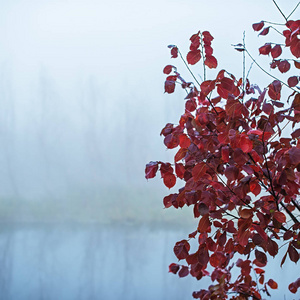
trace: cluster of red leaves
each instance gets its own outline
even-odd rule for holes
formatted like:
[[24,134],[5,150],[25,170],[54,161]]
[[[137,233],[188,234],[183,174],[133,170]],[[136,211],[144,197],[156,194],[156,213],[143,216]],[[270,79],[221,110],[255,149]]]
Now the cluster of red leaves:
[[[164,137],[164,143],[168,149],[178,149],[174,157],[174,164],[157,161],[146,164],[146,179],[154,178],[159,170],[164,183],[168,188],[172,188],[178,179],[185,184],[178,192],[166,196],[163,201],[165,207],[174,207],[193,206],[194,217],[200,219],[196,230],[185,239],[176,243],[174,253],[178,259],[186,261],[187,265],[171,264],[168,271],[183,277],[189,274],[199,280],[205,276],[210,276],[213,284],[207,288],[193,293],[193,298],[204,299],[228,299],[229,291],[236,294],[229,299],[261,299],[261,292],[269,294],[268,288],[277,289],[278,285],[273,279],[265,280],[265,267],[268,262],[268,256],[275,257],[279,252],[279,245],[286,244],[281,264],[283,265],[287,257],[296,264],[299,259],[300,239],[300,223],[297,215],[300,211],[299,199],[300,189],[300,129],[294,129],[300,123],[300,109],[299,76],[288,77],[287,84],[279,80],[274,80],[262,91],[255,85],[251,85],[248,79],[239,79],[224,70],[219,71],[214,79],[203,81],[197,89],[194,84],[185,81],[174,66],[167,65],[163,72],[168,75],[165,85],[165,92],[170,93],[174,92],[176,81],[187,91],[185,110],[177,125],[168,123],[160,132]],[[192,65],[199,62],[205,51],[205,65],[211,68],[217,67],[217,61],[212,55],[211,42],[213,38],[208,31],[192,35],[190,50],[187,55],[187,62]],[[284,33],[285,45],[294,57],[299,58],[300,45],[298,37],[300,30],[300,21],[288,21]],[[268,43],[259,49],[260,54],[272,56],[272,63],[284,74],[292,69],[287,59],[274,60],[281,55],[281,45]],[[264,21],[253,25],[254,30],[261,31],[259,35],[268,35],[269,27],[264,28]],[[293,128],[290,136],[284,138],[281,131],[288,121]],[[300,285],[300,278],[289,285],[289,290],[295,293]],[[198,243],[198,249],[191,254],[190,239],[195,239]],[[232,278],[231,270],[234,266],[241,270],[238,278]],[[171,45],[171,54],[173,58],[177,57],[179,49]],[[292,92],[287,99],[282,99],[282,89]],[[300,63],[293,59],[296,74]],[[237,255],[244,258],[235,259]]]

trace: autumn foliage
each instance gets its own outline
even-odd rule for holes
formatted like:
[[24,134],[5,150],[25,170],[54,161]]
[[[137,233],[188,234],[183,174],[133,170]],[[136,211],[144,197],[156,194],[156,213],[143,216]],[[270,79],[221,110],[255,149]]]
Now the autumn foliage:
[[[177,183],[183,186],[163,199],[164,208],[192,206],[194,217],[199,219],[197,228],[183,240],[177,242],[174,247],[174,253],[180,262],[169,265],[169,271],[182,277],[190,275],[198,280],[209,275],[213,284],[205,289],[193,292],[193,297],[199,299],[261,299],[264,293],[269,294],[271,289],[280,288],[280,282],[275,282],[267,271],[268,258],[281,255],[281,267],[288,258],[296,264],[299,260],[300,238],[300,206],[299,202],[300,184],[300,90],[299,86],[300,52],[300,20],[288,20],[284,25],[278,25],[279,43],[267,42],[259,48],[259,54],[270,60],[270,81],[269,85],[260,89],[256,83],[252,85],[247,77],[237,78],[225,70],[219,70],[213,78],[206,79],[205,68],[215,69],[218,65],[217,60],[213,55],[212,36],[208,31],[198,32],[190,37],[190,47],[185,59],[175,44],[169,46],[172,58],[182,58],[187,66],[201,62],[204,70],[204,79],[199,83],[193,74],[194,82],[185,81],[174,66],[168,64],[163,71],[166,75],[165,92],[171,95],[177,87],[186,90],[185,109],[179,120],[179,124],[168,123],[161,131],[167,149],[176,149],[173,163],[157,161],[153,161],[146,165],[146,179],[154,178],[159,171],[166,187],[170,189]],[[253,24],[253,29],[266,39],[268,34],[275,27],[264,21]],[[233,47],[257,64],[243,43]],[[300,277],[289,285],[289,291],[295,294],[300,287]],[[278,69],[280,73],[287,75],[285,80],[278,79],[272,73],[273,69]],[[191,240],[197,241],[197,249],[191,253]],[[238,269],[239,276],[232,276],[232,268]]]

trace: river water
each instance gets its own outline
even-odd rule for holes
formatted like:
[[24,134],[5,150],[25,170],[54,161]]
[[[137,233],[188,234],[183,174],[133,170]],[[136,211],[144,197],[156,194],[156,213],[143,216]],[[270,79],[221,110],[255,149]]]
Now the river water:
[[[192,291],[207,287],[207,281],[202,279],[199,283],[192,277],[180,278],[168,272],[168,264],[177,261],[172,251],[175,242],[186,237],[186,229],[151,227],[143,225],[128,225],[70,224],[15,224],[5,223],[1,225],[0,238],[0,282],[1,300],[58,300],[95,300],[101,299],[144,300],[177,300],[193,299],[191,295]],[[270,261],[268,276],[276,279],[281,287],[277,292],[271,291],[272,295],[277,299],[299,299],[299,293],[295,297],[282,287],[299,274],[297,265],[293,264],[286,265],[282,271],[276,262]]]
[[6,224],[1,226],[0,243],[0,283],[1,299],[9,300],[42,299],[48,300],[105,299],[142,300],[165,299],[191,299],[191,293],[199,284],[191,278],[184,278],[180,279],[176,276],[168,273],[168,264],[176,260],[172,252],[173,245],[180,235],[178,231],[170,230],[152,229],[148,227],[124,226],[104,226],[89,224],[67,224],[54,225],[48,224],[20,225]]

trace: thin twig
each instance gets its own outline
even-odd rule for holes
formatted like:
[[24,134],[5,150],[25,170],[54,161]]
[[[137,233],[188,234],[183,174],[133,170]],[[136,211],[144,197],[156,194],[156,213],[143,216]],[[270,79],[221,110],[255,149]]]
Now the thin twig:
[[246,48],[245,50],[254,63],[264,72],[271,77],[276,80],[277,80],[290,89],[296,92],[298,92],[293,88],[292,88],[287,84],[271,74],[261,67],[251,55]]
[[280,8],[277,4],[275,0],[272,0],[275,5],[286,21],[287,23],[288,20],[286,16],[284,14]]
[[198,85],[200,86],[200,84],[198,80],[196,78],[186,62],[182,55],[180,51],[178,49],[178,52],[182,60],[190,73]]
[[289,18],[295,11],[299,5],[300,3],[300,1],[299,1],[295,8],[293,10],[287,17],[288,20]]

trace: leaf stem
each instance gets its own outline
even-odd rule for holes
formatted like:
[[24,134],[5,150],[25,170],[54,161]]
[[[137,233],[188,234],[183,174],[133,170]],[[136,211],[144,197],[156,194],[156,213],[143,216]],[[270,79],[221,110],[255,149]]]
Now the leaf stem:
[[200,87],[200,84],[198,80],[196,78],[186,62],[181,53],[179,49],[178,48],[178,52],[180,56],[186,67],[196,82]]
[[296,92],[297,92],[296,90],[290,87],[289,86],[289,85],[279,79],[271,74],[261,67],[251,55],[247,49],[245,47],[245,50],[254,63],[265,73],[274,79],[277,80],[290,89]]

